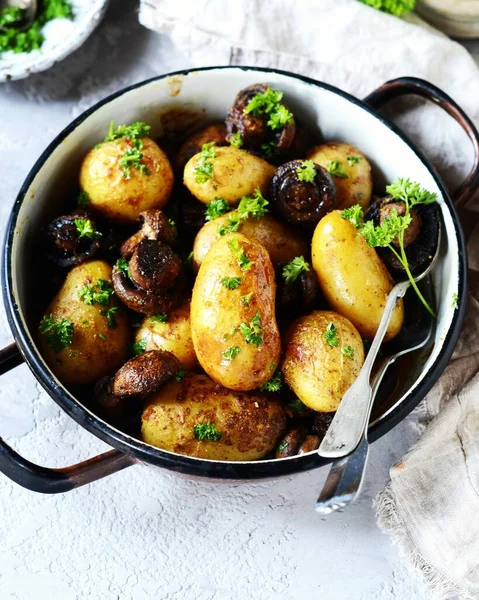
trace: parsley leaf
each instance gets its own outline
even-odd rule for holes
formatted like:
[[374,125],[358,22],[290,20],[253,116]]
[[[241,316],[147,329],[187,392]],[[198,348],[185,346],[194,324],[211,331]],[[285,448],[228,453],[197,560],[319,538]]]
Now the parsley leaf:
[[349,165],[352,166],[355,164],[357,164],[361,159],[361,157],[357,156],[348,156],[346,159]]
[[195,173],[195,179],[197,183],[204,184],[209,180],[214,178],[213,161],[216,157],[216,146],[215,142],[210,142],[202,145],[202,149],[198,160],[197,165],[194,169]]
[[108,133],[104,140],[106,142],[113,141],[120,138],[133,139],[137,139],[143,137],[147,137],[152,127],[143,122],[136,122],[129,125],[119,125],[115,131],[115,121],[111,121]]
[[223,225],[219,225],[217,228],[219,235],[222,236],[238,231],[239,227],[241,223],[241,220],[238,214],[234,211],[229,214],[226,221]]
[[354,357],[354,349],[349,345],[342,348],[341,351],[344,356],[350,359],[353,359]]
[[151,321],[156,324],[159,323],[164,323],[168,322],[168,315],[165,313],[160,313],[158,314],[150,317],[150,319]]
[[239,131],[235,133],[231,135],[230,135],[229,139],[230,145],[240,149],[243,145],[243,139],[241,134]]
[[241,278],[239,277],[226,277],[221,280],[222,285],[230,290],[234,290],[238,288],[240,286],[241,282]]
[[82,190],[78,195],[77,200],[77,204],[81,207],[89,206],[90,200],[89,194],[85,191]]
[[296,168],[296,172],[299,180],[306,182],[313,182],[316,176],[316,168],[315,163],[311,160],[302,161],[302,165]]
[[282,389],[283,383],[282,371],[277,371],[277,373],[268,381],[259,388],[260,391],[272,392],[273,393],[279,392]]
[[110,300],[114,293],[114,290],[110,282],[99,278],[95,284],[87,285],[81,288],[78,293],[78,297],[87,305],[91,305],[98,304],[102,306],[106,306],[109,304]]
[[183,367],[181,367],[177,373],[175,375],[175,379],[177,382],[181,382],[184,378],[186,374],[186,369]]
[[222,357],[227,360],[232,361],[237,355],[240,351],[240,348],[237,346],[232,346],[227,349],[227,350],[223,352]]
[[253,196],[244,196],[241,200],[236,210],[241,220],[246,220],[250,218],[258,219],[263,217],[268,211],[267,206],[269,203],[263,196],[259,188],[258,187],[255,191]]
[[270,140],[272,141],[264,142],[260,147],[261,150],[267,158],[274,154],[276,148],[277,142],[276,140]]
[[92,220],[88,219],[80,218],[75,218],[74,221],[75,226],[79,234],[79,238],[86,237],[92,239],[97,239],[101,237],[101,234],[93,228]]
[[110,308],[99,311],[101,315],[107,318],[107,325],[109,329],[114,329],[117,327],[117,323],[115,318],[115,314],[118,312],[119,308],[118,306],[114,306]]
[[147,344],[147,340],[145,339],[141,339],[137,341],[132,345],[132,351],[135,357],[136,356],[143,354],[146,350]]
[[362,207],[358,204],[353,206],[345,209],[341,213],[341,217],[346,220],[348,220],[358,229],[363,228],[363,211]]
[[305,271],[309,271],[309,264],[305,260],[303,256],[296,257],[289,263],[284,266],[282,272],[283,277],[287,285],[290,285],[295,282],[301,273]]
[[413,10],[416,4],[416,0],[358,0],[367,5],[377,9],[383,12],[391,14],[400,17]]
[[330,174],[338,178],[344,179],[348,179],[349,177],[347,173],[344,168],[343,164],[339,161],[335,160],[336,161],[329,161],[328,166],[327,164],[327,169]]
[[292,113],[281,103],[284,94],[269,87],[264,93],[256,94],[249,102],[247,106],[243,110],[243,114],[251,114],[254,116],[259,116],[264,115],[268,117],[267,124],[272,130],[277,130],[294,121]]
[[218,431],[217,427],[214,423],[208,422],[206,423],[196,424],[193,428],[194,433],[194,437],[200,441],[206,440],[209,441],[216,442],[220,441],[223,436],[223,434]]
[[335,326],[334,323],[330,322],[326,328],[325,332],[323,336],[327,344],[333,347],[338,347],[339,345],[339,340],[337,336],[337,331]]
[[240,324],[240,333],[244,336],[246,343],[251,344],[258,346],[262,344],[263,340],[262,336],[265,329],[261,325],[261,316],[259,311],[257,311],[254,317],[250,321],[249,325],[244,322]]
[[251,299],[253,295],[253,292],[249,292],[251,293],[241,296],[242,301],[245,306],[249,307]]
[[210,221],[216,219],[230,210],[230,207],[227,201],[222,198],[218,197],[213,200],[206,206],[205,213],[205,217],[206,221]]
[[117,260],[116,266],[118,270],[123,276],[124,277],[130,279],[129,264],[126,258],[121,258]]
[[266,124],[273,130],[281,129],[288,124],[293,123],[293,115],[283,104],[279,104],[275,110],[269,114],[269,118]]
[[408,178],[399,178],[386,187],[386,193],[391,195],[394,199],[403,201],[410,208],[416,205],[428,205],[437,201],[437,194],[429,192],[428,190],[421,188],[419,183],[413,182]]
[[276,451],[277,453],[281,453],[289,446],[289,442],[287,440],[283,440],[278,446]]
[[360,230],[359,235],[363,236],[371,247],[385,247],[390,246],[393,241],[402,233],[406,230],[412,221],[412,218],[408,212],[402,216],[398,216],[396,209],[393,209],[388,217],[382,221],[380,225],[375,226],[373,221],[366,221]]
[[148,176],[152,174],[144,163],[141,162],[144,156],[142,151],[143,145],[141,139],[132,139],[132,147],[127,149],[117,164],[123,171],[123,175],[124,179],[129,180],[131,179],[131,168],[134,168],[141,173],[143,173]]
[[103,333],[99,333],[98,336],[102,341],[105,341],[106,339],[106,335]]
[[296,398],[296,399],[288,404],[288,407],[294,412],[301,412],[306,409],[306,407],[302,401],[298,398]]
[[64,318],[57,321],[52,314],[43,317],[39,327],[41,333],[46,334],[46,342],[56,354],[73,342],[74,324],[68,319]]
[[240,245],[238,239],[232,239],[227,242],[229,248],[233,255],[237,257],[238,264],[243,271],[249,271],[252,266],[253,266],[254,262],[249,259],[246,254],[244,250]]

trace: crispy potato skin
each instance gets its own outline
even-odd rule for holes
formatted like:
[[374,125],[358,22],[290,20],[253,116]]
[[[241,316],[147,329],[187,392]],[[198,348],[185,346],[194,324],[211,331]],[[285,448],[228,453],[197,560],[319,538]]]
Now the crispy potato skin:
[[150,176],[132,167],[130,171],[130,179],[125,179],[124,172],[119,163],[126,151],[132,147],[132,141],[121,138],[113,142],[106,142],[91,150],[84,159],[80,171],[80,185],[90,196],[90,207],[103,217],[122,223],[135,222],[142,211],[154,208],[161,209],[167,202],[173,188],[174,180],[173,170],[166,155],[151,138],[142,138],[143,147],[142,151],[143,155],[142,163],[148,168]]
[[[68,317],[74,324],[73,343],[56,354],[45,341],[45,336],[40,334],[39,341],[41,352],[49,366],[61,382],[79,384],[92,383],[113,372],[127,360],[130,343],[130,331],[127,316],[118,301],[119,310],[115,314],[116,328],[108,328],[107,318],[100,314],[106,307],[97,304],[87,305],[77,296],[83,286],[95,284],[100,279],[111,281],[111,266],[103,261],[90,261],[74,268],[68,274],[66,280],[48,308],[46,314],[52,313],[56,321]],[[110,301],[110,306],[115,305]],[[105,336],[104,340],[99,336]]]
[[[364,350],[361,336],[349,320],[334,311],[314,311],[308,315],[302,316],[293,323],[286,336],[282,369],[285,381],[305,405],[317,412],[331,412],[336,410],[344,394],[357,377],[364,361]],[[325,336],[326,329],[331,322],[335,325],[339,346],[333,346],[327,343]],[[347,345],[353,349],[353,358],[346,357],[342,351]]]
[[[349,178],[341,178],[333,175],[333,179],[336,186],[336,195],[337,203],[336,207],[341,210],[359,203],[365,210],[369,205],[371,200],[372,190],[372,183],[371,166],[365,155],[357,148],[346,143],[336,142],[330,142],[315,147],[310,150],[307,155],[307,159],[311,160],[327,169],[330,161],[339,161]],[[359,161],[352,165],[347,162],[347,157],[360,157]]]
[[[259,219],[248,219],[239,225],[238,232],[262,244],[268,252],[274,266],[280,263],[289,262],[298,255],[307,258],[309,254],[309,247],[290,229],[270,215],[266,215]],[[205,224],[198,233],[195,239],[193,250],[193,267],[197,271],[211,248],[222,237],[217,230],[228,221],[229,212]]]
[[[275,276],[270,258],[263,246],[241,234],[235,233],[224,237],[214,245],[201,265],[194,286],[191,305],[191,324],[193,341],[197,357],[202,367],[213,380],[232,390],[247,391],[259,387],[271,378],[278,363],[281,349],[279,333],[275,315]],[[261,317],[262,342],[258,345],[247,343],[239,328],[242,323],[249,324],[258,311]],[[238,264],[238,260],[227,244],[235,239],[253,265],[245,272]],[[221,282],[224,277],[239,277],[241,282],[238,288],[233,290],[227,288]],[[238,347],[239,351],[233,360],[224,359],[223,353],[231,347]],[[245,305],[242,296],[252,293],[249,306]]]
[[135,341],[146,340],[146,350],[162,350],[170,352],[179,360],[184,368],[188,370],[195,370],[199,365],[195,352],[192,339],[190,321],[190,301],[188,298],[182,305],[168,312],[168,320],[165,324],[154,320],[154,317],[147,317],[137,331],[135,337]]
[[234,147],[216,147],[216,158],[212,159],[214,176],[204,183],[197,183],[195,169],[199,164],[201,153],[195,155],[186,164],[184,172],[184,184],[197,199],[204,203],[209,203],[217,197],[221,197],[228,202],[231,206],[235,206],[243,196],[251,194],[259,187],[263,195],[267,195],[269,183],[275,172],[275,168],[266,161],[247,152]]
[[[333,211],[324,217],[317,225],[312,239],[312,263],[325,297],[331,307],[351,321],[363,337],[372,340],[379,326],[388,295],[394,284],[391,276],[377,254],[357,232],[354,226],[349,221],[342,219],[340,211]],[[403,301],[399,300],[394,310],[390,324],[384,340],[389,341],[399,333],[404,319]]]
[[[172,380],[162,387],[148,400],[142,415],[142,440],[154,446],[181,454],[212,460],[247,461],[261,459],[275,447],[286,426],[286,415],[280,401],[267,394],[235,392],[218,385],[205,375],[189,374],[180,382]],[[194,425],[213,422],[222,436],[219,441],[197,440],[194,435]]]
[[190,135],[183,143],[174,158],[174,163],[175,169],[182,170],[190,158],[201,151],[202,145],[214,141],[218,146],[227,145],[226,138],[226,128],[224,123],[215,123],[199,130]]

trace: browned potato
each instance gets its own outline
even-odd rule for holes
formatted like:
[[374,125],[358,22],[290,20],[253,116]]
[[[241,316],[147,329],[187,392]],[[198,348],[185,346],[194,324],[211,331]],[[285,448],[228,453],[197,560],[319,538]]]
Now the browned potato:
[[[87,286],[92,286],[92,291],[99,291],[98,282],[104,280],[103,289],[111,288],[111,266],[103,261],[96,260],[82,264],[71,270],[61,288],[46,311],[46,317],[52,316],[56,323],[66,318],[74,325],[72,342],[56,353],[51,337],[53,329],[40,334],[39,341],[42,354],[49,366],[61,382],[66,383],[84,384],[94,382],[113,372],[123,364],[127,358],[130,344],[130,334],[128,320],[123,308],[112,297],[106,305],[99,304],[96,300],[93,304],[87,304],[88,298],[80,295],[81,290]],[[117,306],[117,311],[111,312],[108,318],[107,310]]]
[[[335,310],[349,319],[365,339],[372,339],[377,331],[385,306],[388,295],[394,284],[391,276],[373,248],[368,245],[364,238],[360,236],[352,223],[342,218],[340,211],[333,211],[324,217],[318,224],[315,230],[312,242],[312,263],[327,302]],[[404,318],[404,308],[402,298],[396,306],[384,340],[389,341],[398,334],[402,326]]]
[[209,203],[217,197],[221,197],[228,202],[231,206],[235,206],[244,195],[252,195],[258,187],[263,195],[267,195],[269,184],[275,172],[275,168],[266,161],[245,151],[239,149],[235,147],[229,146],[225,147],[215,147],[214,152],[215,156],[206,160],[207,165],[211,165],[211,176],[202,181],[197,170],[202,168],[202,153],[197,154],[191,158],[185,166],[184,175],[184,184],[197,199],[204,203]]
[[[365,155],[357,148],[349,144],[338,142],[330,142],[312,148],[307,154],[307,158],[322,166],[331,172],[336,188],[336,208],[343,209],[359,203],[365,209],[370,205],[372,191],[372,183],[371,166]],[[339,163],[337,171],[331,168],[331,163]]]
[[198,360],[205,371],[213,380],[230,389],[244,391],[255,389],[270,379],[279,361],[280,351],[280,338],[275,316],[275,279],[273,267],[268,254],[261,244],[241,234],[235,233],[224,237],[213,246],[201,266],[194,285],[191,306],[191,322],[193,342]]
[[[141,212],[155,208],[161,209],[167,202],[173,188],[174,180],[173,171],[166,155],[152,139],[146,138],[135,140],[121,138],[111,142],[105,142],[94,148],[84,158],[80,172],[80,186],[89,195],[90,207],[105,218],[124,223],[137,221]],[[142,142],[142,157],[140,162],[147,170],[140,170],[131,165],[127,171],[120,163],[126,152],[133,149],[133,142]]]
[[228,145],[225,138],[226,134],[226,128],[224,123],[216,123],[203,128],[193,133],[184,141],[174,158],[174,163],[175,169],[182,170],[190,159],[196,154],[201,152],[202,146],[204,143],[215,142],[217,146],[224,146]]
[[180,382],[173,380],[162,387],[148,400],[142,415],[142,437],[145,442],[166,450],[195,457],[213,460],[244,461],[261,459],[275,447],[286,426],[286,416],[280,401],[258,392],[250,393],[234,392],[226,389],[215,383],[206,375],[189,374]]
[[[309,256],[309,246],[290,229],[270,215],[266,215],[259,219],[249,219],[240,223],[238,231],[248,237],[255,240],[264,246],[267,251],[274,266],[280,263],[289,262],[297,256]],[[196,236],[193,249],[193,267],[198,270],[205,257],[211,248],[221,237],[219,230],[225,224],[232,213],[227,213],[205,224]]]
[[344,394],[357,377],[364,361],[364,350],[361,336],[350,321],[337,313],[330,311],[315,311],[310,314],[299,318],[292,325],[286,336],[282,369],[285,381],[303,403],[314,411],[331,412],[336,410]]
[[146,318],[136,333],[135,341],[146,340],[146,350],[162,350],[170,352],[179,360],[184,368],[188,370],[195,370],[199,365],[194,349],[191,333],[190,318],[190,300],[187,299],[178,307],[169,311],[165,322],[162,315],[155,316]]

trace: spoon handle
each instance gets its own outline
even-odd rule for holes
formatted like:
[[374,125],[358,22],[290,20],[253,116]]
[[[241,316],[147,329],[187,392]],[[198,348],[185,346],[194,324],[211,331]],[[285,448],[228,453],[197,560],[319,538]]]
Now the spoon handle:
[[387,299],[386,305],[377,331],[363,366],[356,380],[345,394],[339,406],[335,416],[324,438],[318,451],[319,455],[328,458],[338,458],[346,456],[355,450],[362,439],[367,428],[372,407],[373,398],[370,380],[371,371],[392,316],[393,311],[399,298],[404,296],[410,284],[408,280],[398,284],[392,289]]

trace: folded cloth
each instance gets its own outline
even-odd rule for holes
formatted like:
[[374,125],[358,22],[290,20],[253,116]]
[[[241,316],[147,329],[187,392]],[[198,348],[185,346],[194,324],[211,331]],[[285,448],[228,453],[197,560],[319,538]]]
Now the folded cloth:
[[[422,77],[445,89],[478,123],[479,70],[466,50],[413,15],[403,20],[383,14],[353,0],[272,0],[244,0],[233,2],[225,0],[140,0],[140,20],[145,26],[170,36],[194,66],[221,65],[258,65],[301,73],[332,84],[361,97],[389,79],[405,75]],[[433,595],[444,599],[458,593],[463,598],[479,599],[479,471],[479,404],[474,399],[479,396],[479,338],[476,333],[479,319],[479,234],[470,236],[471,278],[468,311],[464,328],[452,360],[441,379],[418,409],[423,423],[428,423],[425,433],[402,461],[391,469],[391,481],[377,499],[378,523],[398,544],[405,561],[424,581]],[[452,188],[462,180],[470,167],[470,146],[456,124],[436,107],[415,102],[394,106],[401,109],[395,120],[425,151]],[[479,212],[476,202],[471,202],[468,210]]]

